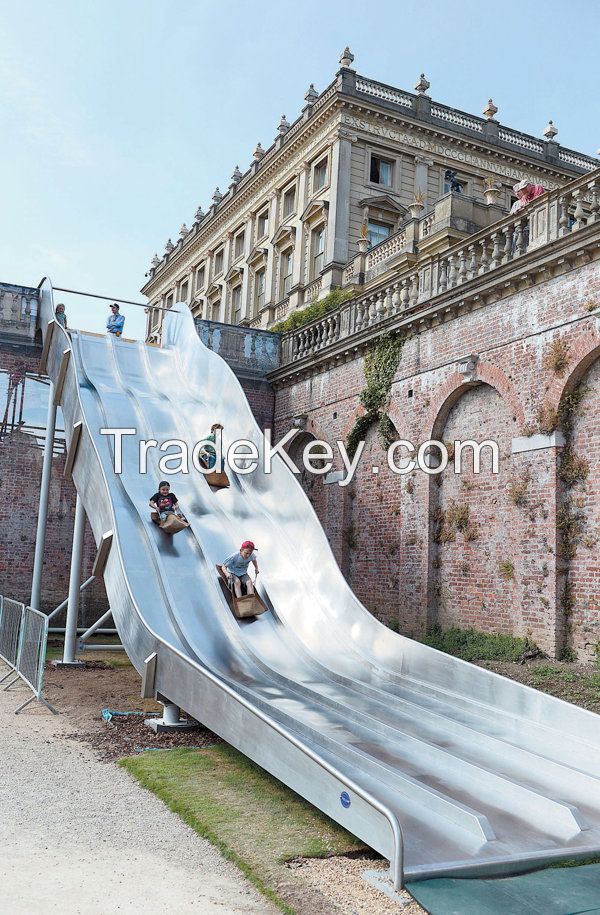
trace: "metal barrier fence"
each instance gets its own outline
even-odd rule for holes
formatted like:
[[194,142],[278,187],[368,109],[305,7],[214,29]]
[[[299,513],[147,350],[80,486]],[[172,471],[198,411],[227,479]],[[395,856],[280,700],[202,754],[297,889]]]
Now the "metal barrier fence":
[[0,657],[12,668],[11,672],[2,678],[0,683],[7,679],[16,668],[17,664],[22,623],[25,610],[24,605],[17,601],[4,597],[2,601],[2,606],[0,620]]
[[8,690],[19,678],[32,689],[33,695],[16,709],[15,714],[19,713],[34,700],[41,702],[55,714],[59,714],[42,695],[44,668],[48,631],[48,616],[17,601],[5,597],[0,599],[0,656],[12,669],[0,682],[6,680],[13,673],[17,675],[3,689]]

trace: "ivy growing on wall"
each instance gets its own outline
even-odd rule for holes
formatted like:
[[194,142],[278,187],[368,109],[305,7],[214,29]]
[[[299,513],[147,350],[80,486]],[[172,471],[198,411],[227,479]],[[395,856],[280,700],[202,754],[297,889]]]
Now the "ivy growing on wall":
[[404,339],[392,332],[382,336],[369,351],[365,359],[364,370],[366,384],[360,395],[360,401],[366,412],[358,418],[347,439],[346,447],[350,458],[354,457],[360,441],[364,440],[369,429],[374,422],[378,422],[379,437],[383,447],[387,449],[394,440],[396,430],[387,412],[393,379],[400,362]]
[[353,297],[354,293],[350,289],[334,288],[326,295],[321,299],[311,304],[300,310],[292,312],[289,316],[282,321],[276,323],[269,329],[273,332],[285,332],[299,328],[312,321],[325,315]]

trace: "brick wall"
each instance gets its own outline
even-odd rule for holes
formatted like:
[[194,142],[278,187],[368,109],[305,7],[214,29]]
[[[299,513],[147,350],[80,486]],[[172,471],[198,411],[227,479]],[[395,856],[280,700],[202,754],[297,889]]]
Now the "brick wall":
[[[599,601],[600,567],[596,537],[600,535],[600,412],[600,329],[592,306],[600,307],[600,265],[592,262],[473,311],[452,318],[406,341],[392,389],[389,413],[400,436],[418,445],[429,439],[497,439],[500,453],[499,475],[493,475],[485,461],[483,473],[474,476],[468,457],[463,474],[455,475],[453,463],[437,478],[418,471],[403,477],[391,475],[374,428],[367,437],[365,452],[354,483],[346,491],[317,478],[311,482],[311,498],[351,586],[371,611],[408,634],[419,634],[434,623],[528,635],[553,655],[567,647],[589,659],[600,638]],[[309,379],[276,382],[275,427],[277,437],[287,432],[295,415],[307,413],[307,432],[330,443],[346,438],[361,410],[358,399],[364,383],[362,356],[326,369],[316,368]],[[550,438],[543,439],[536,450],[513,451],[513,440],[533,432],[541,407],[548,414],[563,404],[578,383],[588,390],[573,421],[572,447],[590,463],[587,478],[573,487],[569,495],[557,477],[561,451]],[[568,498],[581,517],[575,555],[566,561],[560,541],[562,506]],[[473,376],[460,374],[458,364],[471,353],[477,357]],[[556,350],[566,344],[566,366],[556,365]],[[374,463],[385,469],[374,475]],[[526,490],[518,500],[519,485]],[[471,525],[466,539],[464,525]]]

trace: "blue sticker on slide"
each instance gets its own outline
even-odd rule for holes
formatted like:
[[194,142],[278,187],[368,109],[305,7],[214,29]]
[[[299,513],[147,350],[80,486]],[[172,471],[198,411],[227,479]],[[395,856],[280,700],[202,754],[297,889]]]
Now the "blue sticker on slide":
[[347,791],[343,791],[340,796],[340,802],[345,809],[349,808],[351,804],[351,800]]

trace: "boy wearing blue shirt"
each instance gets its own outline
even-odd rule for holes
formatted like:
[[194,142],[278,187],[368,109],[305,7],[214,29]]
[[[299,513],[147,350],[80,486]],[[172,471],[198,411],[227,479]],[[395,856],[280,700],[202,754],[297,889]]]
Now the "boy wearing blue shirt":
[[253,582],[247,572],[248,566],[252,561],[257,576],[259,572],[255,551],[255,544],[251,541],[244,541],[241,546],[239,552],[232,555],[224,560],[220,568],[227,578],[229,586],[233,585],[236,597],[242,598],[242,583],[246,588],[246,593],[250,595],[254,594]]
[[119,306],[117,303],[113,303],[110,307],[111,313],[107,320],[106,324],[107,332],[118,337],[122,335],[125,320],[124,316],[119,313]]

